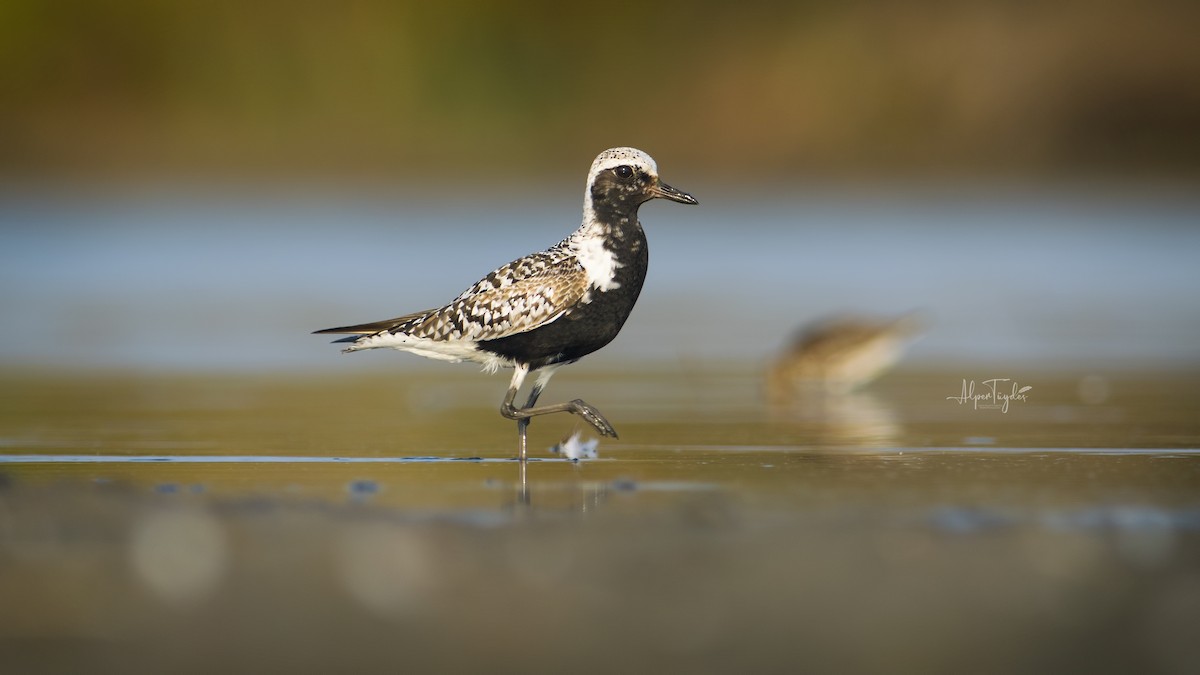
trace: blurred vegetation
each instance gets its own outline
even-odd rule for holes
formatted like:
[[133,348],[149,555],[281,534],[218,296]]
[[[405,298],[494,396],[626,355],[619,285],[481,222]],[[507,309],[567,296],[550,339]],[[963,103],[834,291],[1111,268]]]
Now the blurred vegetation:
[[0,6],[0,169],[10,177],[302,173],[425,177],[433,181],[449,172],[519,174],[537,167],[576,171],[603,147],[628,143],[720,174],[1002,173],[1012,174],[1084,172],[1194,175],[1200,166],[1200,4],[1192,0],[1047,0],[728,2],[477,2],[104,0],[5,0]]

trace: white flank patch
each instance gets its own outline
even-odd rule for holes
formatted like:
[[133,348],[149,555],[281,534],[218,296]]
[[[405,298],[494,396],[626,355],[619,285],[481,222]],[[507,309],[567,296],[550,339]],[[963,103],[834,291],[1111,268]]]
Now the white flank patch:
[[589,285],[601,291],[609,291],[620,287],[620,283],[615,280],[616,270],[623,266],[611,251],[604,246],[604,240],[599,237],[583,236],[571,242],[571,247],[580,263],[586,272]]

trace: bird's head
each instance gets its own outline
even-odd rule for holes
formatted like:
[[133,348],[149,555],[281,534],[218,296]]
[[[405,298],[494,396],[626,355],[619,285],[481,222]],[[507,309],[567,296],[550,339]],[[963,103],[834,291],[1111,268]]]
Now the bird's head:
[[599,155],[593,163],[588,178],[588,195],[593,205],[605,203],[615,206],[621,204],[636,206],[655,198],[661,198],[685,204],[695,205],[699,202],[691,195],[667,185],[660,180],[656,163],[648,154],[635,148],[620,147],[606,150]]

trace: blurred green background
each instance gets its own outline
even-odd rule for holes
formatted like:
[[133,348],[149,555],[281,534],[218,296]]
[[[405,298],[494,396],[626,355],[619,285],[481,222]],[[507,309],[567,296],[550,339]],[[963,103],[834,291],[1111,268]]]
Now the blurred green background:
[[1190,0],[919,1],[700,2],[324,2],[267,0],[253,3],[182,0],[6,0],[0,7],[0,168],[7,177],[98,178],[273,176],[412,178],[441,183],[477,173],[523,181],[530,172],[577,172],[599,149],[631,144],[681,164],[748,180],[761,176],[1058,176],[1194,177],[1200,166],[1200,41],[1200,4]]

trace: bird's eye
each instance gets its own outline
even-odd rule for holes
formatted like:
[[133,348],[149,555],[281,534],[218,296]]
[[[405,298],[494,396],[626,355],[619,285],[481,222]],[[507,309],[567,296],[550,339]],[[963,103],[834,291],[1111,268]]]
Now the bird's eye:
[[614,169],[615,173],[621,178],[626,179],[630,178],[633,174],[633,170],[630,166],[626,165],[620,165]]

